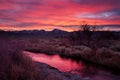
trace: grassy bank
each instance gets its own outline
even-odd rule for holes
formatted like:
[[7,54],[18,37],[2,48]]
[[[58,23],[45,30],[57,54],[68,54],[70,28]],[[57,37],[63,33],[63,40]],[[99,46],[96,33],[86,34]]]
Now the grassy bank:
[[9,40],[0,40],[1,42],[5,42],[1,44],[0,49],[0,80],[39,80],[38,71],[37,67],[33,61],[32,62],[31,58],[28,57],[23,54],[21,53],[23,52],[18,51],[20,50],[15,48],[19,48],[17,46],[13,45],[12,46],[10,42],[7,41]]
[[104,44],[104,46],[100,48],[98,48],[95,50],[89,47],[82,45],[70,45],[69,42],[66,41],[61,39],[51,39],[53,40],[49,39],[45,40],[46,39],[42,40],[42,39],[38,41],[40,42],[35,42],[34,44],[30,42],[31,43],[26,44],[25,50],[28,51],[34,52],[37,53],[42,53],[51,55],[58,54],[62,57],[76,59],[76,60],[83,59],[90,62],[94,63],[99,64],[102,66],[104,66],[108,67],[112,69],[117,69],[115,70],[119,69],[120,71],[120,64],[119,66],[120,60],[119,62],[120,54],[120,50],[119,52],[120,47],[119,46],[120,42],[118,41],[113,41],[108,43],[110,44]]

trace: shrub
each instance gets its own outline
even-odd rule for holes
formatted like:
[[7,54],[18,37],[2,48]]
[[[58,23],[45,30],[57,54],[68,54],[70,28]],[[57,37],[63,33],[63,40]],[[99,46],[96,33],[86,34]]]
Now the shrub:
[[117,45],[111,46],[111,49],[116,51],[120,51],[120,45],[119,44]]
[[97,53],[96,56],[100,62],[102,62],[106,59],[108,58],[112,58],[112,54],[113,52],[109,49],[104,47],[99,49],[95,52]]
[[96,53],[98,53],[96,55],[97,59],[99,62],[100,63],[104,65],[106,65],[110,67],[115,67],[120,68],[119,62],[120,64],[119,56],[120,58],[119,54],[118,54],[115,52],[107,48],[100,48],[102,49],[98,49]]
[[[79,54],[82,58],[91,59],[93,57],[92,50],[92,49],[86,46],[82,45],[81,46],[77,46],[78,51],[76,51],[80,53]],[[75,48],[76,48],[76,47],[75,46]]]

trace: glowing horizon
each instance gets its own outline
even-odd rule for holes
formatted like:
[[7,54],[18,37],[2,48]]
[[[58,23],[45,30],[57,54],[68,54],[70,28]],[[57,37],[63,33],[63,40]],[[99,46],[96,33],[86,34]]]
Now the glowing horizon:
[[[110,25],[114,24],[116,25],[120,25],[120,8],[119,3],[120,5],[120,0],[80,0],[6,0],[0,0],[0,29],[5,30],[34,30],[34,29],[38,30],[42,29],[47,30],[51,30],[55,28],[62,29],[62,30],[71,31],[78,28],[75,27],[77,26],[71,26],[74,25],[79,25],[83,23],[84,21],[89,24],[94,25],[94,24],[101,25]],[[114,26],[110,29],[115,30]],[[120,28],[119,29],[120,31]]]

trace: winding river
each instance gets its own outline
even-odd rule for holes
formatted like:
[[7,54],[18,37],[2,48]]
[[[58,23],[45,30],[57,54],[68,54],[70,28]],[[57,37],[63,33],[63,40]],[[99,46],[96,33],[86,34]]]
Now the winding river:
[[99,68],[93,66],[86,63],[82,61],[78,61],[78,62],[71,59],[68,59],[62,58],[58,55],[54,55],[38,54],[30,52],[26,52],[26,50],[24,53],[31,57],[34,61],[41,62],[45,63],[53,67],[54,67],[63,72],[68,72],[72,73],[79,74],[83,77],[89,77],[93,79],[94,80],[120,80],[120,75],[114,74],[112,72]]

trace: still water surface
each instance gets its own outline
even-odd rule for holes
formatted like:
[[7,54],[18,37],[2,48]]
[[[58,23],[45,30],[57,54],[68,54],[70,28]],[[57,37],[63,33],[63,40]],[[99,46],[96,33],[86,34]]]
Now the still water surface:
[[41,62],[45,63],[53,67],[54,67],[63,72],[68,72],[72,73],[79,74],[83,77],[89,77],[93,79],[94,80],[120,80],[120,75],[118,75],[114,74],[109,71],[104,70],[93,66],[86,63],[82,61],[74,61],[76,60],[62,58],[58,55],[51,55],[41,54],[37,54],[30,52],[26,52],[25,50],[25,54],[26,54],[31,57],[34,61]]

